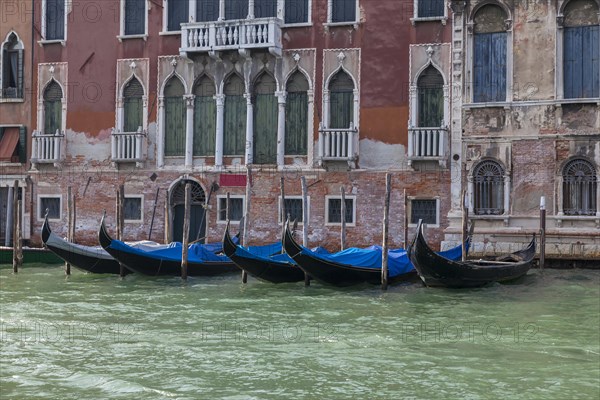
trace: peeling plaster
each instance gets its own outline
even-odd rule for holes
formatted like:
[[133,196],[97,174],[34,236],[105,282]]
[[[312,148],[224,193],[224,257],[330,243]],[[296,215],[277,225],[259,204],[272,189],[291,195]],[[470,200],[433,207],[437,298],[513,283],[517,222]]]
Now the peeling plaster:
[[389,144],[369,139],[362,139],[359,143],[360,164],[361,168],[377,169],[384,168],[406,164],[406,149],[404,145],[396,144]]

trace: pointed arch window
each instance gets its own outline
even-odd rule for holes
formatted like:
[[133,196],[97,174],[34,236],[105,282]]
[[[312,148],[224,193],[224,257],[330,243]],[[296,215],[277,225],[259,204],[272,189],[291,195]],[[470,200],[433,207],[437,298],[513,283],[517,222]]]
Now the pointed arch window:
[[593,0],[572,0],[566,6],[563,12],[564,16],[563,49],[563,84],[564,98],[591,98],[600,97],[600,26],[598,22],[598,4]]
[[421,73],[417,81],[418,97],[418,127],[441,127],[444,120],[444,98],[443,93],[444,81],[442,76],[436,68],[430,65]]
[[5,98],[19,99],[23,98],[24,62],[23,52],[24,52],[22,43],[18,39],[16,34],[12,31],[9,35],[1,50],[1,66],[2,64],[1,79],[2,85],[0,93],[0,97]]
[[54,134],[62,131],[62,103],[63,93],[61,87],[56,81],[52,80],[47,86],[43,93],[44,109],[44,134]]
[[354,122],[354,84],[352,79],[345,71],[341,70],[331,79],[329,86],[330,94],[330,126],[328,127],[335,129],[348,129]]
[[184,97],[184,87],[182,83],[177,77],[173,76],[169,80],[165,86],[164,91],[164,97],[165,119],[164,127],[165,137],[165,156],[183,156],[185,152],[186,120],[186,109]]
[[504,213],[504,177],[505,173],[503,168],[498,162],[490,160],[486,160],[479,163],[475,168],[473,172],[474,190],[474,212],[478,215],[500,215]]
[[596,215],[597,209],[597,192],[598,188],[596,170],[592,163],[583,159],[574,159],[566,164],[563,170],[563,211],[565,215]]
[[287,95],[286,95],[285,128],[285,155],[307,155],[308,117],[308,92],[309,86],[306,78],[301,72],[297,71],[289,78],[286,88]]
[[473,87],[473,102],[501,102],[506,101],[507,59],[507,34],[505,22],[508,18],[500,6],[490,4],[480,8],[474,16],[474,29],[473,74],[474,78]]
[[128,81],[123,90],[123,132],[136,132],[142,129],[143,125],[143,101],[144,91],[142,86],[137,78],[133,77],[130,81]]
[[242,79],[238,75],[234,74],[227,81],[224,88],[225,99],[224,108],[224,130],[223,137],[224,155],[233,156],[242,156],[245,152],[245,143],[246,121],[247,110],[246,101],[244,95],[245,87]]
[[254,105],[253,144],[253,162],[257,164],[275,164],[277,160],[277,137],[278,115],[278,102],[275,96],[276,84],[275,80],[270,74],[263,72],[257,79],[254,85],[253,100]]
[[197,80],[193,89],[194,99],[194,125],[193,156],[214,156],[215,150],[216,120],[215,83],[204,75]]

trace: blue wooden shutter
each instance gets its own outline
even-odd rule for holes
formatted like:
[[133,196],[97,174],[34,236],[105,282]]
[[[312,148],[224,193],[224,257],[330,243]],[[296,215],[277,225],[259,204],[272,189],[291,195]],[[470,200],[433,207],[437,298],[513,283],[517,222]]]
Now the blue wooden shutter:
[[564,84],[564,98],[580,98],[599,97],[599,80],[600,76],[599,67],[599,27],[597,26],[586,26],[570,27],[564,28],[563,72]]
[[308,0],[285,0],[285,8],[284,12],[285,16],[285,24],[299,23],[303,23],[308,22]]
[[125,35],[140,35],[145,33],[145,25],[146,13],[145,2],[148,0],[125,0]]
[[216,21],[219,16],[219,0],[198,0],[196,4],[197,4],[196,13],[196,21],[202,22],[209,21]]
[[181,23],[187,23],[189,18],[189,4],[188,0],[168,0],[168,31],[181,31]]
[[332,11],[331,22],[352,22],[356,21],[356,0],[332,0]]
[[62,90],[56,81],[52,81],[47,87],[44,92],[44,134],[55,134],[57,130],[62,131],[62,99],[63,95]]
[[506,101],[506,32],[497,32],[493,33],[475,33],[474,48],[473,75],[474,75],[473,92],[473,102],[493,102]]
[[45,18],[46,25],[45,40],[64,40],[65,4],[65,0],[46,0],[46,13]]

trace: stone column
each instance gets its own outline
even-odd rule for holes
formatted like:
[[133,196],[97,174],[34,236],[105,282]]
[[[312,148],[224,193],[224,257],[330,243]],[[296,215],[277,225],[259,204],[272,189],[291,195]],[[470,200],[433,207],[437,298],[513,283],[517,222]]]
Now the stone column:
[[253,112],[252,97],[251,93],[247,93],[243,95],[245,96],[247,103],[247,109],[246,132],[245,157],[245,164],[249,165],[253,163]]
[[216,103],[216,129],[215,152],[215,167],[218,168],[222,167],[223,163],[223,145],[224,123],[224,110],[225,94],[218,94],[214,96]]
[[158,110],[156,144],[156,153],[157,167],[161,169],[164,165],[164,142],[165,138],[164,125],[165,116],[164,103],[164,97],[159,95],[158,104]]
[[186,95],[184,97],[186,104],[186,130],[185,163],[185,167],[190,170],[193,166],[193,150],[194,128],[194,95]]
[[282,91],[280,92],[276,92],[275,94],[278,100],[278,109],[277,142],[277,163],[278,167],[284,167],[285,163],[285,120],[286,98],[286,92]]

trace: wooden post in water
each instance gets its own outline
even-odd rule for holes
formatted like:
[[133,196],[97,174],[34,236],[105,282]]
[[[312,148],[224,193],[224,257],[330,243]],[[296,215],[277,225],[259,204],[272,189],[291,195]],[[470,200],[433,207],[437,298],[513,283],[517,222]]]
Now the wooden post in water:
[[160,188],[157,188],[155,199],[154,203],[153,210],[150,227],[149,230],[148,240],[150,241],[151,239],[155,215],[158,199]]
[[[123,241],[124,221],[123,209],[124,203],[124,184],[120,184],[117,193],[117,232],[118,240]],[[124,265],[120,262],[120,276],[122,279],[125,275],[125,269]]]
[[467,250],[465,243],[467,239],[468,233],[468,216],[469,212],[468,201],[468,196],[466,195],[466,191],[463,191],[461,200],[462,206],[462,224],[461,233],[462,251],[461,260],[464,261],[466,260]]
[[187,280],[188,264],[188,246],[189,242],[190,220],[191,198],[191,185],[188,181],[185,186],[184,213],[182,245],[181,277],[183,280]]
[[[248,240],[249,234],[248,235],[249,223],[249,219],[251,196],[251,178],[252,180],[251,171],[251,167],[249,166],[247,167],[246,186],[245,196],[244,211],[244,218],[242,230],[242,246],[247,248],[248,244]],[[247,279],[248,275],[244,269],[242,272],[242,283],[247,283]]]
[[341,248],[342,252],[345,248],[346,238],[346,223],[345,218],[346,212],[345,195],[345,191],[343,185],[341,188],[340,186],[341,198]]
[[404,222],[403,226],[404,232],[403,230],[404,242],[404,249],[407,250],[408,248],[408,225],[409,221],[408,210],[408,202],[406,189],[403,190],[404,206]]
[[545,196],[540,197],[540,252],[539,265],[540,269],[543,269],[545,265],[545,247],[546,233],[545,235],[546,227],[546,213]]
[[13,272],[18,274],[18,270],[22,267],[23,258],[22,249],[22,233],[21,222],[22,204],[22,200],[18,200],[15,206],[16,210],[16,214],[14,234],[13,253]]
[[171,241],[170,227],[171,223],[170,224],[169,205],[169,191],[167,190],[165,202],[164,213],[165,220],[164,223],[164,240],[165,244],[169,244]]
[[[308,193],[308,189],[305,176],[302,176],[301,179],[302,197],[303,211],[303,246],[308,248],[308,199],[307,201]],[[310,276],[306,273],[304,274],[305,280],[305,286],[310,286]]]
[[280,188],[281,206],[281,210],[282,232],[282,239],[285,232],[286,226],[287,213],[285,200],[284,183],[284,178],[285,177],[281,176],[280,181]]
[[[67,192],[67,229],[67,240],[72,243],[72,223],[73,225],[72,216],[73,215],[72,208],[72,187],[68,185]],[[71,272],[71,268],[70,264],[66,262],[65,265],[65,274],[68,276]]]
[[18,274],[17,250],[16,252],[17,242],[17,228],[16,224],[18,217],[18,212],[17,208],[18,204],[18,180],[15,180],[13,184],[12,193],[12,198],[9,199],[11,211],[11,215],[12,223],[10,231],[11,231],[12,244],[13,266],[13,272]]
[[382,256],[382,274],[381,278],[382,284],[382,290],[387,290],[388,284],[388,236],[389,214],[390,201],[391,189],[391,175],[388,173],[386,173],[386,188],[384,208],[383,227],[383,233]]

